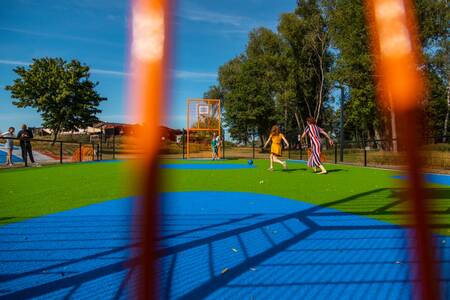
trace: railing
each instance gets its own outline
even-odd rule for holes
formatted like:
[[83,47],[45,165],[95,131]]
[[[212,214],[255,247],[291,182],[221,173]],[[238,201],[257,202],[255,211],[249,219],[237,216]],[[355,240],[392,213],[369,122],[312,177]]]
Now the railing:
[[[387,140],[345,141],[343,144],[337,143],[330,147],[325,141],[322,145],[322,153],[326,162],[340,164],[350,164],[368,167],[397,168],[403,166],[403,146],[400,141],[391,139]],[[439,170],[446,172],[450,172],[450,136],[439,136],[437,137],[425,137],[423,140],[422,151],[424,159],[424,164],[427,169]],[[267,159],[269,153],[269,149],[262,149],[260,141],[251,140],[247,145],[236,145],[223,139],[222,143],[221,154],[222,158],[235,159]],[[162,142],[161,153],[161,158],[167,158],[186,159],[186,151],[185,138],[183,137],[179,143],[168,141]],[[301,145],[296,141],[290,141],[290,148],[285,148],[283,152],[284,158],[295,160],[308,160],[308,154],[307,147]],[[190,145],[191,153],[190,158],[211,158],[211,147],[209,141],[204,141],[202,144]]]
[[[61,164],[71,162],[96,161],[101,160],[103,156],[100,143],[91,143],[71,141],[66,141],[58,140],[54,141],[45,139],[34,138],[28,140],[31,145],[34,161],[39,164]],[[19,166],[28,166],[31,159],[27,152],[26,159],[23,150],[20,145],[20,138],[0,137],[0,141],[3,145],[0,145],[0,164],[5,165],[7,153],[6,144],[5,146],[7,140],[14,140],[13,156],[12,157],[13,163]]]
[[[142,152],[138,147],[137,138],[132,136],[116,135],[100,135],[68,135],[59,136],[55,142],[49,139],[38,137],[29,139],[31,144],[35,161],[39,164],[60,164],[74,162],[80,162],[110,160],[121,159],[131,159],[139,157]],[[13,158],[16,166],[21,166],[28,165],[29,157],[26,163],[22,156],[22,150],[20,146],[20,139],[16,138],[0,137],[0,167],[5,167],[5,162],[7,154],[7,150],[4,144],[9,139],[14,141],[14,145]]]
[[[136,144],[134,140],[127,139],[122,136],[101,137],[91,142],[88,137],[76,141],[68,141],[59,139],[54,142],[52,140],[36,138],[30,139],[35,160],[40,164],[48,164],[123,159],[135,157],[139,152],[134,145]],[[336,142],[332,147],[324,142],[322,146],[322,153],[326,163],[349,164],[369,167],[398,168],[403,165],[403,146],[398,140],[368,140],[366,141],[345,141],[342,145]],[[450,136],[444,137],[424,137],[422,148],[425,168],[446,172],[450,172]],[[260,140],[252,140],[246,145],[236,145],[224,139],[221,144],[220,153],[221,158],[234,159],[267,159],[270,149],[262,149]],[[180,142],[163,141],[161,147],[161,158],[186,159],[186,140],[184,135]],[[13,138],[0,137],[0,166],[4,165],[6,157],[6,149],[2,144],[8,139],[14,140],[13,161],[19,166],[25,165],[20,146],[19,139]],[[308,160],[308,149],[295,141],[290,141],[290,147],[283,150],[283,157],[292,160]],[[211,147],[208,140],[202,144],[191,145],[191,158],[211,158]]]

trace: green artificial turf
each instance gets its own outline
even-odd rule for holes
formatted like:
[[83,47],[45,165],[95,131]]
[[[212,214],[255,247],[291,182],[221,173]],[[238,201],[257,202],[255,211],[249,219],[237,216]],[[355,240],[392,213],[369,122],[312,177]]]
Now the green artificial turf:
[[[169,192],[176,191],[229,191],[250,192],[274,195],[332,208],[396,224],[411,223],[402,212],[409,211],[405,203],[398,203],[398,195],[404,192],[401,181],[392,179],[398,172],[387,170],[340,165],[326,165],[329,173],[325,175],[314,174],[304,163],[289,163],[289,169],[283,171],[280,165],[276,165],[275,172],[268,171],[268,160],[254,160],[255,168],[228,170],[190,170],[168,169],[161,170],[164,182],[163,191]],[[443,186],[434,185],[430,187],[436,201],[431,202],[439,206],[449,207],[450,202],[450,190]],[[449,224],[449,214],[439,214],[434,217],[434,222]],[[247,163],[247,160],[235,160],[228,163]],[[186,163],[182,161],[173,161],[167,160],[162,163]],[[210,163],[212,162],[190,161],[188,163]]]
[[[284,172],[278,164],[273,172],[267,170],[268,160],[255,160],[254,164],[255,168],[244,169],[200,170],[161,169],[162,185],[161,192],[188,191],[225,191],[250,192],[274,195],[332,208],[397,224],[409,223],[403,212],[407,210],[404,204],[398,203],[398,195],[403,192],[401,181],[392,179],[396,172],[387,170],[328,164],[329,175],[316,175],[302,163],[289,163],[289,169]],[[133,194],[130,187],[131,175],[123,162],[105,162],[90,164],[73,164],[49,166],[38,168],[0,170],[1,191],[0,196],[0,224],[15,222],[25,219],[62,211],[104,201],[125,197]],[[443,186],[431,185],[433,209],[439,211],[446,211],[450,205],[450,188]],[[246,164],[248,160],[229,160],[212,162],[208,160],[163,160],[162,164],[211,164]],[[448,224],[450,220],[449,213],[440,213],[434,216],[434,222]],[[448,228],[443,233],[448,234]]]
[[[323,175],[314,174],[303,163],[289,163],[288,170],[283,171],[280,165],[275,165],[275,171],[271,172],[267,170],[269,161],[261,160],[255,160],[254,164],[255,168],[242,169],[208,170],[198,170],[164,169],[163,172],[166,191],[189,191],[208,190],[252,192],[275,195],[298,200],[319,204],[342,199],[351,195],[380,189],[393,187],[393,181],[390,177],[394,175],[392,171],[364,168],[360,168],[342,165],[327,165],[329,174]],[[224,163],[235,163],[246,164],[245,160],[235,160]],[[212,161],[189,161],[188,163],[210,163]],[[162,161],[172,164],[176,161]],[[175,163],[186,163],[180,160]],[[221,164],[225,162],[213,162]]]
[[0,170],[0,177],[1,188],[0,197],[0,224],[15,222],[25,219],[58,212],[99,202],[125,197],[131,193],[125,178],[126,170],[123,163],[111,162],[102,163],[88,163],[46,166],[37,168]]

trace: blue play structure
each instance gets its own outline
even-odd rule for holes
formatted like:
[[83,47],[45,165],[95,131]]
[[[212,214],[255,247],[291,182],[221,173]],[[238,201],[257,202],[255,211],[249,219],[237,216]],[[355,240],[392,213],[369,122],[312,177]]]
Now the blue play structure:
[[[0,164],[4,164],[6,161],[7,154],[6,149],[5,149],[3,144],[0,144]],[[13,155],[13,162],[23,162],[23,160],[19,157],[15,155]],[[15,150],[20,148],[16,147],[15,146]]]
[[235,169],[239,169],[254,168],[254,166],[250,164],[245,165],[243,164],[226,164],[222,163],[218,164],[213,164],[209,163],[209,164],[194,163],[190,164],[184,163],[182,164],[164,164],[160,165],[160,168],[165,169],[173,169],[194,170],[214,170]]
[[[317,206],[298,201],[262,194],[212,191],[208,192],[179,192],[162,194],[161,200],[164,210],[162,218],[160,244],[156,252],[161,268],[158,297],[164,299],[412,299],[412,273],[410,269],[411,261],[406,229],[398,226],[361,216],[348,214],[325,206]],[[30,298],[47,299],[90,298],[94,295],[102,295],[102,299],[127,299],[137,275],[136,242],[130,239],[130,232],[136,232],[137,228],[131,225],[133,206],[138,199],[127,198],[102,203],[16,223],[0,226],[0,299],[21,299]],[[449,237],[438,237],[443,269],[442,279],[448,296],[450,290],[450,242],[444,243]],[[349,205],[360,196],[355,195],[338,201]],[[374,208],[379,213],[385,208]]]
[[[435,174],[429,173],[424,175],[426,176],[424,177],[425,181],[429,183],[445,185],[450,186],[450,175],[442,174]],[[397,176],[393,176],[393,178],[400,179],[404,179],[407,177],[400,175],[395,175]]]

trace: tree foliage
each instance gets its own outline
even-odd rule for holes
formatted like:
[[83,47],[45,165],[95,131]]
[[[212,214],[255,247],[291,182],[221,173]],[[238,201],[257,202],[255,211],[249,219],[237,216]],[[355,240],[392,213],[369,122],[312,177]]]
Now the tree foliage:
[[266,28],[259,28],[250,32],[246,51],[239,56],[221,66],[219,70],[219,84],[213,87],[204,95],[220,94],[224,104],[224,120],[233,138],[244,143],[248,140],[248,132],[254,130],[262,138],[266,137],[272,125],[281,125],[285,131],[295,134],[303,128],[305,118],[310,115],[320,118],[321,114],[324,110],[324,104],[328,101],[329,85],[327,74],[331,66],[331,56],[329,52],[329,37],[327,32],[325,19],[315,1],[311,1],[299,6],[296,12],[282,15],[278,27],[278,32],[274,32]]
[[[346,139],[390,138],[394,134],[391,123],[393,116],[390,105],[379,105],[376,100],[376,86],[375,69],[371,52],[363,0],[298,0],[295,12],[281,14],[276,33],[264,27],[250,31],[247,47],[244,52],[219,68],[219,83],[205,94],[213,94],[223,99],[225,123],[234,139],[244,142],[248,139],[248,130],[255,127],[259,136],[265,136],[273,124],[281,125],[288,134],[302,130],[305,118],[313,115],[328,132],[336,125],[337,107],[334,101],[335,95],[332,90],[338,86],[344,88],[347,95],[344,107]],[[414,0],[424,64],[423,71],[429,87],[428,92],[423,100],[423,105],[428,125],[426,135],[439,135],[446,132],[450,109],[448,59],[449,47],[447,23],[450,9],[444,0]]]
[[20,108],[30,107],[36,109],[41,115],[44,127],[49,128],[53,131],[55,141],[58,133],[64,130],[71,131],[89,126],[98,121],[96,114],[100,113],[99,104],[107,98],[101,98],[94,88],[99,84],[93,82],[89,79],[90,75],[88,66],[82,65],[78,60],[74,60],[67,62],[60,58],[46,58],[36,59],[27,67],[23,66],[15,67],[14,72],[19,76],[14,81],[12,85],[6,86],[6,90],[9,90],[13,99],[13,104]]

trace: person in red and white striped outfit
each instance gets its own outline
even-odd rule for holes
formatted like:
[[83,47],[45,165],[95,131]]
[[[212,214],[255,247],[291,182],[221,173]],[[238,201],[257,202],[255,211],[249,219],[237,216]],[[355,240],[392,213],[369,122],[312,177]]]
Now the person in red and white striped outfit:
[[322,164],[321,159],[321,141],[320,134],[324,135],[327,139],[330,145],[333,145],[333,141],[325,131],[321,128],[316,125],[316,120],[312,117],[307,117],[307,126],[304,132],[301,137],[302,141],[307,135],[310,139],[311,145],[311,154],[308,159],[307,166],[313,168],[314,172],[317,172],[317,167],[322,171],[317,174],[326,174],[327,171]]

